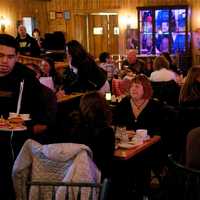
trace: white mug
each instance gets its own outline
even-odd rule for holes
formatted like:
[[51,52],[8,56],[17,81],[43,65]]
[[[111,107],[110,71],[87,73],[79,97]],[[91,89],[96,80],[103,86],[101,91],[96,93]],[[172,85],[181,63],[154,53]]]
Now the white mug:
[[136,131],[136,135],[142,138],[148,137],[147,136],[148,132],[147,129],[137,129]]

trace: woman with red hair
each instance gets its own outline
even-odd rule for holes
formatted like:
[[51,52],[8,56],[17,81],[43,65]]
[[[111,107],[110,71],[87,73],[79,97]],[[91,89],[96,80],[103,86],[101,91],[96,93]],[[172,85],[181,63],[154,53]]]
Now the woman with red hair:
[[130,95],[126,96],[119,104],[114,112],[113,121],[114,124],[118,125],[122,125],[127,127],[127,129],[133,130],[142,129],[146,129],[148,130],[148,134],[152,135],[161,134],[162,121],[163,117],[163,104],[158,101],[159,100],[152,99],[153,90],[152,89],[151,83],[147,76],[143,75],[144,74],[140,74],[135,76],[131,82],[129,91]]

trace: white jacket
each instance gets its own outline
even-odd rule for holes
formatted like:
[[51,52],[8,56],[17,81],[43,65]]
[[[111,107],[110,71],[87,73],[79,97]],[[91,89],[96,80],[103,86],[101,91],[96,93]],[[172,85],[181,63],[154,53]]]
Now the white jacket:
[[[87,146],[80,144],[68,143],[52,144],[46,145],[42,145],[37,142],[30,139],[25,142],[14,164],[13,171],[13,181],[16,194],[16,199],[19,200],[27,199],[26,183],[28,180],[35,181],[45,181],[52,182],[50,181],[71,182],[89,182],[100,183],[101,174],[92,160],[92,154],[91,150]],[[40,200],[46,200],[51,199],[50,188],[46,187],[42,189],[42,196],[40,196]],[[65,193],[65,187],[57,187],[56,192],[56,199],[59,200],[64,199]],[[29,200],[38,200],[37,196],[38,192],[38,187],[31,187],[31,190],[29,192]],[[70,199],[74,200],[77,193],[77,189],[70,189]],[[81,199],[85,200],[88,199],[88,193],[86,188],[82,194]]]

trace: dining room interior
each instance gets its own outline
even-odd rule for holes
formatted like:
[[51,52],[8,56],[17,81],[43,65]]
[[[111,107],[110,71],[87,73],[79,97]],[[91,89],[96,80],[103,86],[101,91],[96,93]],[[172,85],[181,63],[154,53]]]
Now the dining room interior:
[[[0,194],[5,192],[9,200],[13,200],[22,197],[29,200],[33,194],[39,195],[38,200],[44,199],[45,195],[58,199],[66,198],[71,200],[84,199],[90,195],[89,199],[114,200],[166,200],[177,199],[200,200],[200,187],[199,183],[200,165],[192,166],[187,165],[187,158],[198,159],[198,155],[194,155],[194,150],[189,144],[188,133],[200,126],[199,114],[200,113],[200,1],[194,0],[59,0],[1,0],[0,5],[0,144],[2,152],[4,147],[8,152],[0,162],[5,163],[5,167],[0,168],[0,180],[0,188],[5,180],[7,189],[0,189]],[[88,189],[83,189],[82,195],[76,188],[69,191],[62,189],[73,181],[80,185],[87,185],[94,188],[93,192],[89,194]],[[23,174],[27,181],[22,180],[22,190],[18,190],[16,173]],[[18,75],[15,68],[18,64],[27,68],[22,74]],[[37,161],[43,158],[46,160],[39,166],[42,176],[37,176]],[[56,167],[62,170],[62,174],[50,172]],[[84,167],[77,172],[74,167],[77,163]],[[5,86],[7,78],[10,83],[16,83],[14,87],[9,84]],[[7,43],[7,39],[15,40],[16,44]],[[11,70],[6,69],[10,64],[14,63]],[[38,191],[32,184],[40,185]],[[195,144],[196,151],[200,146]],[[30,147],[26,144],[28,138]],[[31,170],[27,176],[26,170]],[[29,169],[34,166],[34,171]],[[25,120],[22,116],[28,116]],[[200,136],[200,132],[194,131]],[[13,74],[17,77],[12,79]]]

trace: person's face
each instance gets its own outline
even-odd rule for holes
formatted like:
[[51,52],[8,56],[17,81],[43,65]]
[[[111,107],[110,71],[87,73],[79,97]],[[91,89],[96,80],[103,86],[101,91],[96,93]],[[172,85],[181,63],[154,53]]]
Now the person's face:
[[134,64],[136,61],[136,56],[135,52],[131,52],[129,53],[128,53],[127,57],[128,61],[130,64]]
[[144,89],[142,84],[140,83],[132,83],[130,90],[130,94],[132,99],[137,100],[143,99],[144,93]]
[[44,73],[48,75],[50,71],[50,66],[48,62],[44,60],[41,62],[41,68]]
[[112,57],[110,55],[107,59],[106,57],[106,62],[109,63],[109,64],[113,62]]
[[25,38],[26,36],[26,30],[24,26],[19,26],[18,31],[19,34],[21,38]]
[[8,74],[12,71],[15,64],[17,60],[17,56],[15,48],[6,46],[4,45],[0,45],[0,76],[4,76]]
[[39,34],[36,30],[34,33],[33,31],[33,37],[37,39],[38,39],[40,35]]

